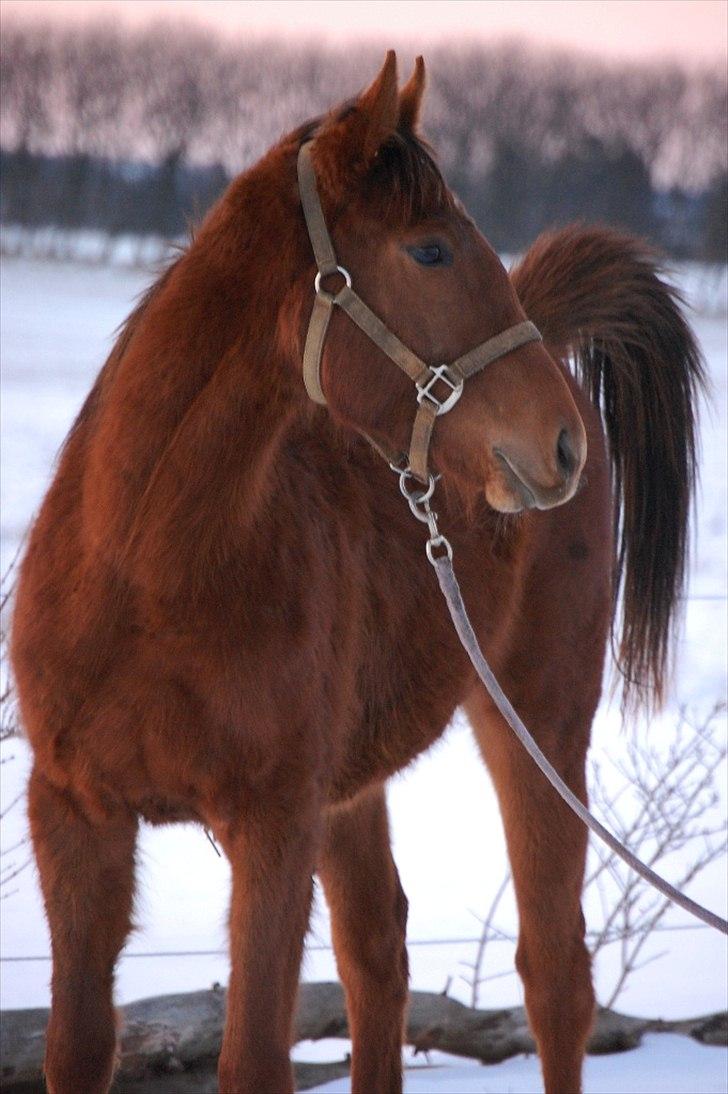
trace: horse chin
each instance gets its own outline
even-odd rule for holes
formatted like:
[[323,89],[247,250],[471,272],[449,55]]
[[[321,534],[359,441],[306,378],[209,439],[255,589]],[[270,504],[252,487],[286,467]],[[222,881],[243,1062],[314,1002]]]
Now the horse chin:
[[462,512],[467,520],[474,519],[483,501],[492,509],[505,515],[514,515],[534,506],[534,499],[525,499],[515,475],[506,474],[503,468],[491,458],[487,457],[474,465],[463,460],[453,461],[445,467],[441,462],[438,469],[442,472],[444,484],[451,500]]
[[506,463],[499,461],[487,478],[484,492],[486,500],[490,507],[499,512],[506,514],[513,514],[537,507],[536,499],[528,488]]
[[516,514],[522,512],[527,508],[532,508],[532,506],[526,506],[520,497],[518,497],[510,491],[503,490],[500,486],[494,486],[487,484],[485,491],[485,497],[489,506],[496,511],[505,514]]

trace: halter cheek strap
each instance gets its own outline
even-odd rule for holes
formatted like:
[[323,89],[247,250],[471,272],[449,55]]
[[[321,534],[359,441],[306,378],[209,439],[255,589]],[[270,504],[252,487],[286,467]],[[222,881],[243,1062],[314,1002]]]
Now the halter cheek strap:
[[[317,268],[314,303],[306,338],[303,360],[303,377],[306,390],[313,401],[326,406],[326,398],[321,385],[321,359],[328,326],[334,306],[341,308],[349,317],[415,384],[417,407],[410,443],[408,462],[409,469],[420,482],[427,484],[429,479],[428,452],[436,417],[451,410],[461,396],[465,381],[496,359],[527,343],[542,339],[534,323],[524,321],[480,344],[450,364],[428,365],[398,339],[371,310],[353,289],[350,273],[338,264],[332,241],[327,229],[318,193],[309,142],[301,146],[298,156],[298,176],[300,196]],[[334,294],[322,288],[322,280],[336,274],[344,278],[344,286]],[[398,457],[383,450],[380,445],[367,438],[392,463],[398,462]]]

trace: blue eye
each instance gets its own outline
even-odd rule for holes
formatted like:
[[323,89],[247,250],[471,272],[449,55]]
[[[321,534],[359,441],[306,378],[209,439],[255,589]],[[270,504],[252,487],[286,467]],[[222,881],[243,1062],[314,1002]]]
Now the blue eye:
[[429,267],[438,266],[449,266],[452,262],[452,256],[448,250],[442,244],[436,243],[429,243],[422,245],[413,245],[407,247],[407,251],[418,264]]

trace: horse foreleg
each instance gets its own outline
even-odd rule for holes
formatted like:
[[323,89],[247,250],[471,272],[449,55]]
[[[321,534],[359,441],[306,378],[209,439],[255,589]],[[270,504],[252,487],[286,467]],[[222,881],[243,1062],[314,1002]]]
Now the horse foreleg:
[[45,1072],[49,1094],[105,1094],[111,1082],[116,1048],[116,1024],[112,998],[114,966],[130,926],[133,895],[134,853],[137,825],[135,817],[123,810],[107,818],[89,817],[69,792],[59,790],[34,770],[29,783],[28,800],[30,827],[50,931],[53,961],[51,1014],[46,1039]]
[[253,805],[235,824],[213,824],[213,828],[225,850],[232,866],[232,898],[230,920],[231,971],[227,999],[227,1016],[218,1070],[220,1091],[229,1094],[293,1094],[293,1080],[290,1058],[293,1016],[304,937],[308,923],[320,815],[311,800],[304,805],[292,795],[269,795],[262,795],[259,808]]
[[391,853],[385,795],[380,789],[357,798],[354,804],[332,810],[328,816],[326,834],[318,869],[331,912],[333,936],[338,967],[346,993],[350,1032],[353,1043],[352,1094],[399,1094],[402,1088],[401,1050],[408,985],[408,964],[405,940],[407,903]]
[[[516,964],[525,988],[525,1001],[531,1027],[537,1041],[547,1094],[579,1094],[584,1051],[593,1018],[594,1003],[589,956],[584,943],[584,922],[580,902],[587,842],[587,829],[558,796],[498,714],[483,690],[478,688],[466,706],[497,791],[506,835],[520,919]],[[585,762],[590,718],[564,716],[563,710],[545,721],[543,708],[514,696],[514,704],[554,765],[573,790],[585,801]]]

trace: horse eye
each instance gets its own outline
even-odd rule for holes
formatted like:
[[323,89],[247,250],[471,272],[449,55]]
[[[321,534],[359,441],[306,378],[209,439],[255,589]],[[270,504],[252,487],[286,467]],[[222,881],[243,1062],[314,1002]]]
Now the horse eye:
[[452,257],[448,250],[441,244],[434,243],[419,246],[415,245],[407,247],[407,251],[418,264],[431,267],[433,266],[448,265],[452,264]]

